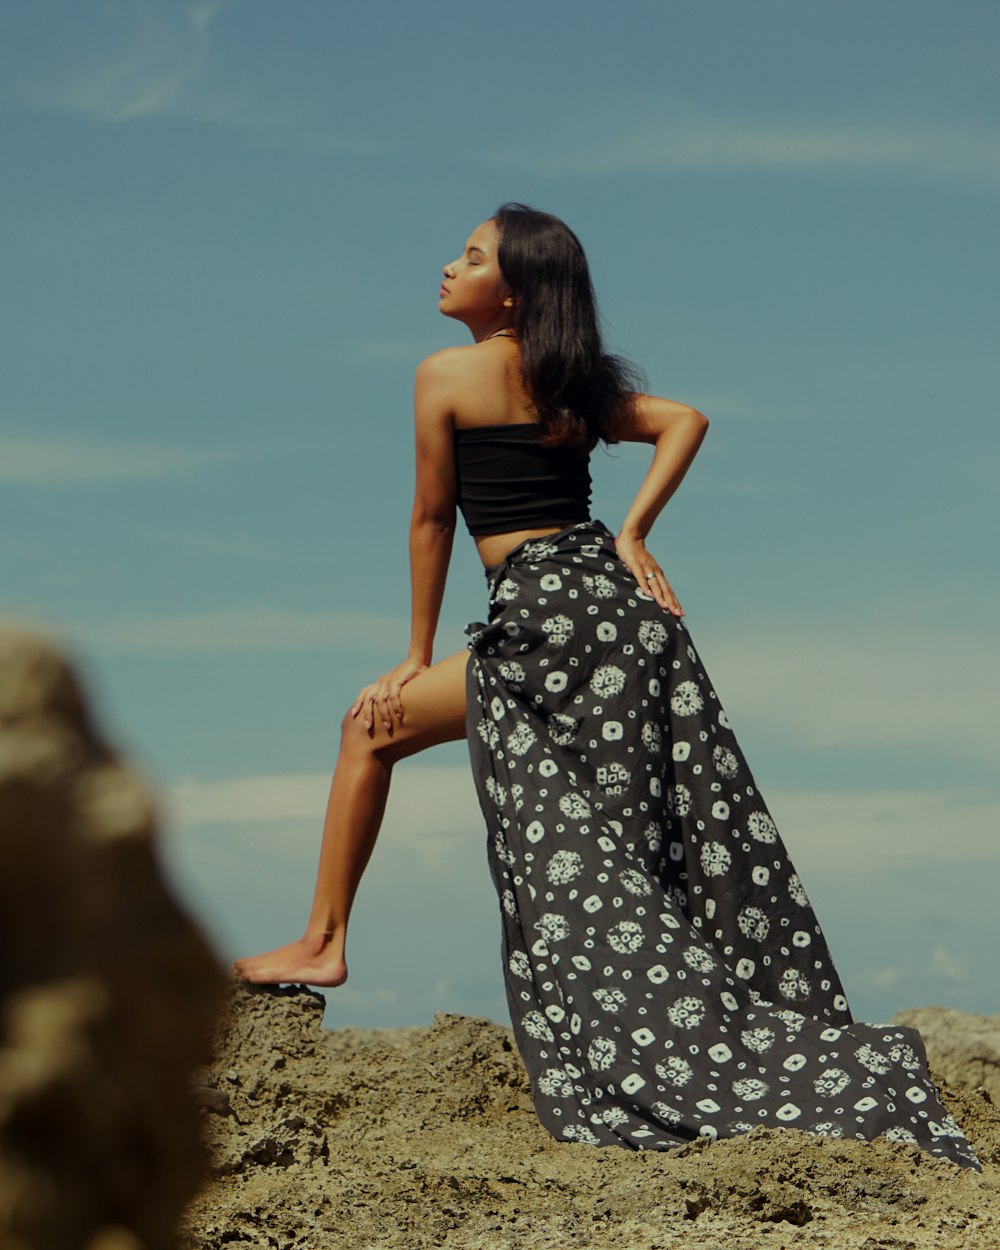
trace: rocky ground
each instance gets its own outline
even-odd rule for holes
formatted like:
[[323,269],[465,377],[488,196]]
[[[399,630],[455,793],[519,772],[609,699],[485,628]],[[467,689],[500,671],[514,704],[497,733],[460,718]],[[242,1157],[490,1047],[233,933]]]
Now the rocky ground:
[[984,1160],[982,1176],[931,1158],[912,1146],[816,1138],[795,1130],[759,1131],[741,1139],[694,1143],[672,1152],[639,1154],[556,1142],[537,1124],[527,1081],[509,1031],[483,1019],[438,1014],[429,1028],[323,1031],[321,995],[295,990],[237,990],[215,1039],[215,1061],[197,1078],[205,1135],[213,1162],[211,1179],[190,1207],[181,1233],[184,1250],[214,1250],[225,1245],[317,1250],[447,1247],[481,1250],[599,1247],[603,1250],[782,1250],[783,1246],[860,1250],[954,1250],[1000,1246],[1000,1116],[990,1095],[1000,1098],[1000,1020],[932,1009],[906,1015],[905,1022],[921,1028],[947,1103]]

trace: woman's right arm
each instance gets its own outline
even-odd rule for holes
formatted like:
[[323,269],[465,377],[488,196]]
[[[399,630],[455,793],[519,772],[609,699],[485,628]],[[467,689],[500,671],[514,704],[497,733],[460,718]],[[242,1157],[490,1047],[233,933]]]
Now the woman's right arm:
[[706,416],[690,406],[652,395],[637,394],[629,411],[621,417],[617,431],[619,439],[654,444],[655,450],[652,463],[623,522],[616,540],[618,553],[635,576],[638,586],[652,595],[659,605],[676,615],[683,615],[683,611],[663,571],[645,547],[645,540],[654,522],[683,479],[701,444],[709,424]]
[[411,637],[407,658],[361,691],[351,710],[353,717],[363,713],[364,724],[371,729],[375,715],[380,716],[387,731],[391,731],[393,713],[402,724],[404,713],[400,690],[407,682],[430,665],[456,525],[456,485],[453,444],[452,396],[454,392],[454,375],[450,353],[456,349],[446,349],[425,359],[417,369],[414,395],[415,417],[416,486],[409,533],[411,589]]
[[447,349],[424,360],[418,368],[415,381],[416,487],[410,527],[411,605],[411,635],[409,659],[426,666],[431,662],[434,638],[444,591],[456,524],[456,476],[454,458],[452,400],[454,380]]

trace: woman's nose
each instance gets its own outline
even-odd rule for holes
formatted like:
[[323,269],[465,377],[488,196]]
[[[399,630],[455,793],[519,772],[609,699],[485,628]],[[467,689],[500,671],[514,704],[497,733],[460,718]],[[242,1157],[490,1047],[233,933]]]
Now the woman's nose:
[[453,261],[445,264],[442,269],[443,275],[448,278],[452,278],[454,275],[455,262]]

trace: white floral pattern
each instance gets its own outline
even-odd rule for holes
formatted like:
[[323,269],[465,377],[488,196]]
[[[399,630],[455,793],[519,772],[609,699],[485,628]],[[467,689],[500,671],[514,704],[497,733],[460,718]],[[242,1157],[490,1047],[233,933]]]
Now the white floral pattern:
[[776,1035],[773,1029],[765,1027],[758,1027],[742,1031],[741,1040],[748,1050],[760,1055],[770,1049],[774,1042]]
[[599,988],[593,991],[593,997],[604,1010],[611,1013],[617,1013],[627,1001],[624,992],[616,988]]
[[640,624],[638,634],[641,645],[649,652],[653,654],[660,654],[664,649],[668,638],[667,631],[662,622],[646,620]]
[[546,872],[548,879],[552,884],[563,885],[573,881],[583,871],[583,860],[579,853],[566,849],[560,849],[549,859]]
[[592,1070],[599,1071],[604,1071],[611,1067],[617,1052],[617,1047],[613,1040],[602,1037],[596,1037],[591,1043],[588,1049],[588,1063]]
[[697,1026],[705,1016],[706,1006],[703,1000],[694,996],[685,996],[674,1003],[668,1008],[667,1013],[669,1020],[680,1028],[691,1029]]
[[554,1068],[547,1068],[537,1079],[537,1084],[540,1091],[550,1097],[559,1098],[571,1097],[573,1093],[573,1087],[571,1079],[564,1069]]
[[680,683],[674,691],[670,701],[671,711],[680,716],[690,716],[704,709],[704,701],[697,683],[689,680]]
[[647,750],[658,753],[662,750],[662,731],[659,725],[652,722],[645,722],[642,727],[641,734],[643,744]]
[[531,975],[531,964],[526,953],[519,950],[515,950],[510,955],[508,961],[508,967],[513,974],[524,979],[530,979]]
[[679,1056],[669,1056],[655,1066],[655,1072],[666,1084],[677,1087],[685,1086],[693,1079],[694,1071],[690,1063]]
[[536,736],[532,729],[527,724],[522,722],[514,730],[507,739],[507,748],[516,755],[525,755],[536,741]]
[[607,932],[607,940],[612,949],[619,954],[633,953],[641,947],[643,940],[643,930],[641,925],[632,921],[622,921]]
[[625,680],[625,675],[623,670],[617,666],[608,664],[598,667],[593,674],[590,684],[594,694],[603,699],[611,698],[621,693],[624,688]]
[[750,836],[761,843],[772,844],[776,841],[777,833],[775,826],[769,815],[758,810],[750,814],[747,820],[747,826]]
[[556,913],[545,913],[535,923],[534,928],[539,931],[546,942],[562,941],[570,935],[570,927],[565,917]]
[[565,815],[574,820],[581,820],[591,815],[591,807],[583,796],[575,792],[571,792],[561,796],[559,800],[559,810]]
[[707,876],[714,877],[724,875],[731,865],[732,859],[731,854],[722,843],[711,841],[703,844],[700,854],[702,869]]
[[607,577],[602,574],[590,575],[585,574],[582,579],[585,588],[593,597],[600,599],[609,599],[615,597],[615,587],[613,582]]
[[737,774],[739,770],[738,761],[734,752],[730,749],[718,744],[713,751],[713,763],[716,770],[721,776],[728,780],[732,780]]

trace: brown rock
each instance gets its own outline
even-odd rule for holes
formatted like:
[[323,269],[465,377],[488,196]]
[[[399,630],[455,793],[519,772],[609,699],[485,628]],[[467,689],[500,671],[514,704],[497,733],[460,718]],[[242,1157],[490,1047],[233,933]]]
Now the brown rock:
[[894,1023],[916,1028],[924,1040],[930,1065],[938,1076],[950,1084],[973,1090],[981,1088],[986,1090],[994,1104],[1000,1106],[1000,1014],[989,1016],[932,1006],[900,1012],[894,1019]]
[[[233,1244],[267,1244],[285,1250],[567,1250],[759,1250],[766,1248],[969,1250],[1000,1244],[1000,1174],[990,1153],[981,1176],[927,1155],[912,1145],[811,1136],[795,1129],[760,1131],[715,1143],[702,1139],[672,1151],[637,1153],[554,1141],[539,1125],[510,1030],[483,1019],[439,1013],[428,1028],[322,1031],[322,997],[294,988],[235,990],[202,1085],[226,1093],[232,1113],[225,1116],[207,1102],[202,1113],[214,1160],[213,1178],[187,1210],[183,1235],[186,1250],[221,1250]],[[1000,1114],[983,1096],[958,1091],[948,1104],[979,1145],[1000,1141]]]
[[174,1245],[177,1217],[201,1179],[202,1165],[190,1073],[202,1056],[224,982],[212,954],[165,884],[156,856],[153,806],[146,788],[106,744],[94,726],[80,682],[56,648],[23,630],[4,627],[0,632],[0,963],[0,1244],[21,1250],[166,1250]]

